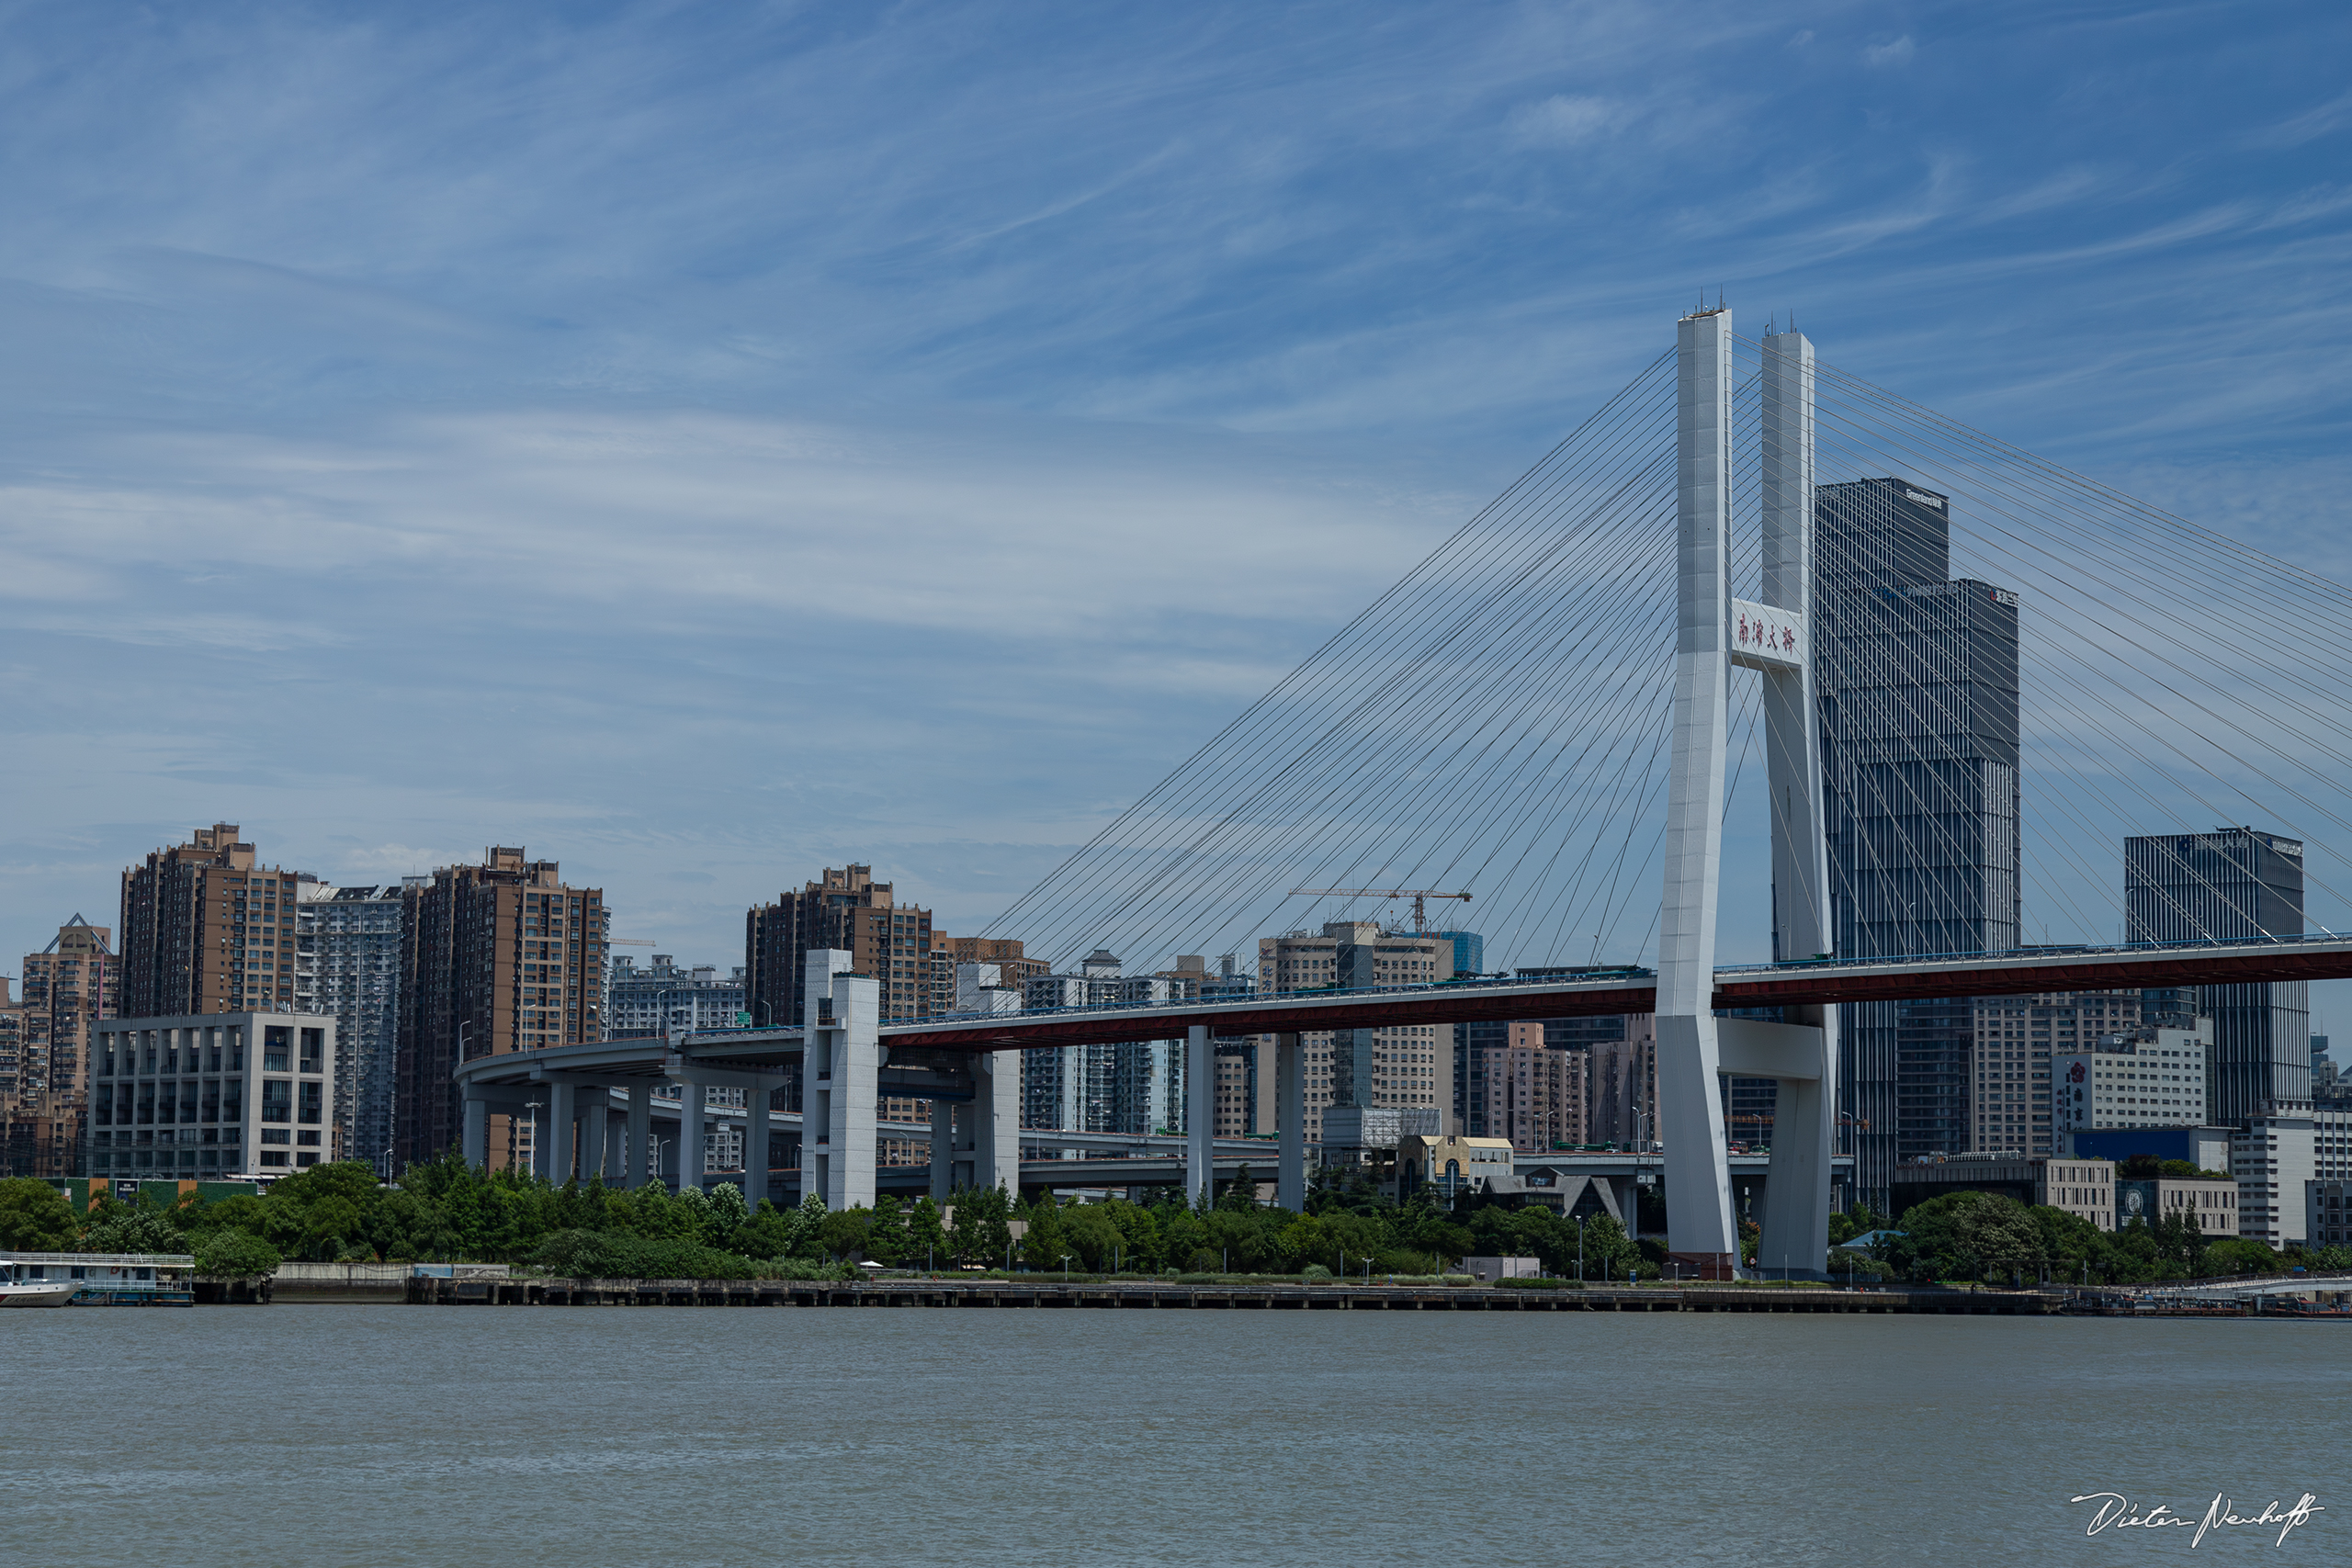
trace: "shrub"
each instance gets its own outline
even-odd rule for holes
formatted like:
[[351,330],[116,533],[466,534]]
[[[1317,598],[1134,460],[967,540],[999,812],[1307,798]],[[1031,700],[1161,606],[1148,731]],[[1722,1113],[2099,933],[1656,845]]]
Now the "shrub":
[[1332,1270],[1320,1264],[1309,1264],[1301,1272],[1302,1282],[1308,1284],[1329,1283],[1333,1279]]

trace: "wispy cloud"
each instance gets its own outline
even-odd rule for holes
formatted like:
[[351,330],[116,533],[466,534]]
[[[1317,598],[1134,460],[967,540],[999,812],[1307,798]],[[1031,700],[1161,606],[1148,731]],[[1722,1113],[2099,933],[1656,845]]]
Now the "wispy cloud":
[[[1136,792],[1657,351],[1690,289],[1722,285],[1747,321],[1796,308],[1829,358],[2109,474],[2219,449],[2305,518],[2348,399],[2345,322],[2314,303],[2352,234],[2332,140],[2352,111],[2328,64],[2352,46],[2352,23],[2322,6],[2104,28],[2092,71],[2067,17],[2002,8],[1953,30],[1843,6],[1657,7],[1627,2],[1560,7],[865,8],[610,6],[556,18],[434,4],[384,12],[18,9],[0,23],[0,118],[12,148],[0,256],[0,665],[15,839],[0,842],[20,943],[75,907],[109,903],[108,867],[218,814],[308,870],[376,877],[518,838],[605,883],[684,955],[723,961],[744,900],[843,854],[900,857],[951,924],[984,919],[1021,876]],[[222,733],[284,739],[268,767],[217,773]]]

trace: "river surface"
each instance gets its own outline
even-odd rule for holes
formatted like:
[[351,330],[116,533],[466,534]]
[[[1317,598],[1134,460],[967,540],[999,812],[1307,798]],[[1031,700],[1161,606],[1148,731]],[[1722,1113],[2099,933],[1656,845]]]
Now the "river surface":
[[[567,1564],[1945,1563],[2352,1562],[2352,1324],[1790,1316],[965,1310],[273,1307],[0,1312],[8,1399],[0,1431],[0,1562],[28,1564],[424,1564],[496,1568]],[[2310,1491],[2326,1509],[2276,1547],[2276,1529],[2119,1529],[2086,1536],[2091,1508],[2068,1497],[2108,1490],[2197,1516],[2222,1490],[2248,1515]]]

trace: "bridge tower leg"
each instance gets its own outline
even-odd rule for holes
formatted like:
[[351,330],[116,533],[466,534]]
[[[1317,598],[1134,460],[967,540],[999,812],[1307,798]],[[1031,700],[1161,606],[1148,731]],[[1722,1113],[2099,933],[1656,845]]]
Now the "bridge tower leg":
[[1738,1266],[1718,1080],[1719,1047],[1713,997],[1727,720],[1728,678],[1726,547],[1732,474],[1732,316],[1721,308],[1683,318],[1678,327],[1678,615],[1668,800],[1657,980],[1658,1131],[1664,1145],[1670,1257],[1701,1278],[1731,1278]]
[[[1815,488],[1815,367],[1812,344],[1792,332],[1763,338],[1761,456],[1763,603],[1791,613],[1806,636],[1804,659],[1795,668],[1763,668],[1763,694],[1770,801],[1776,960],[1802,960],[1828,954],[1833,948],[1817,687],[1810,635]],[[1807,1032],[1788,1037],[1805,1076],[1779,1077],[1758,1267],[1799,1278],[1821,1278],[1826,1262],[1834,1105],[1839,1043],[1834,1006],[1784,1009],[1784,1021]]]
[[1214,1153],[1215,1055],[1209,1030],[1206,1025],[1193,1025],[1188,1029],[1185,1076],[1187,1155],[1186,1185],[1187,1198],[1196,1204],[1214,1197]]
[[1277,1205],[1293,1213],[1303,1213],[1306,1199],[1304,1057],[1300,1034],[1293,1032],[1275,1035],[1276,1114],[1278,1136]]

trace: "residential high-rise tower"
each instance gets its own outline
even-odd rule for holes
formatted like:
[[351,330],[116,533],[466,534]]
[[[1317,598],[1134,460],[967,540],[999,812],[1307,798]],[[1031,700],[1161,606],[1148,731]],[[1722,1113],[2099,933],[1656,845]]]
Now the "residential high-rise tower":
[[[456,1063],[485,1055],[597,1041],[603,1038],[602,997],[608,920],[601,890],[565,886],[555,861],[529,861],[522,848],[492,847],[480,866],[443,867],[404,887],[393,1140],[400,1166],[430,1158],[458,1142],[463,1109],[450,1073]],[[489,1121],[492,1167],[520,1163],[529,1151],[514,1118],[494,1114]]]
[[119,1013],[119,960],[111,950],[110,929],[92,926],[77,913],[41,952],[24,956],[13,1091],[0,1093],[0,1114],[5,1114],[5,1147],[0,1147],[0,1175],[69,1178],[84,1174],[85,1130],[95,1025]]

